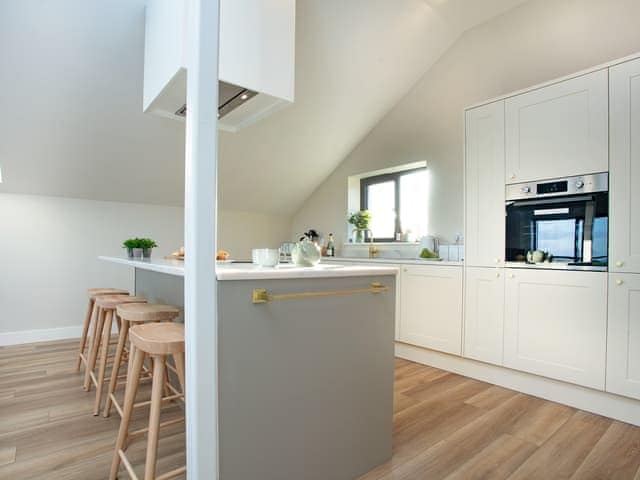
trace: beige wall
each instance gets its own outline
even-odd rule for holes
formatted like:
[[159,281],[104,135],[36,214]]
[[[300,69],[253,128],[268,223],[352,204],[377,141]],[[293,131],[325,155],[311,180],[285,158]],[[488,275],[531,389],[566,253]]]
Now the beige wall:
[[228,251],[233,259],[244,260],[251,259],[251,248],[278,248],[282,242],[289,241],[291,230],[291,221],[289,217],[266,214],[228,210],[221,210],[218,215],[218,248]]
[[640,51],[640,0],[533,0],[468,32],[457,41],[416,85],[346,158],[338,168],[319,186],[293,218],[292,231],[297,232],[311,224],[323,232],[335,231],[339,246],[346,235],[347,176],[411,162],[427,160],[431,174],[431,190],[427,210],[430,232],[450,241],[463,229],[463,110],[466,106]]

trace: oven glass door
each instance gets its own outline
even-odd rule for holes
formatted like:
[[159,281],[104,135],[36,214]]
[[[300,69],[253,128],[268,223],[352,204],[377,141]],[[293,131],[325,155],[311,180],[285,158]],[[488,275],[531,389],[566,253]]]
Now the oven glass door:
[[548,252],[554,262],[599,266],[607,266],[608,259],[608,192],[601,192],[592,194],[550,198],[538,198],[508,202],[506,209],[506,261],[526,261],[527,252],[538,250]]

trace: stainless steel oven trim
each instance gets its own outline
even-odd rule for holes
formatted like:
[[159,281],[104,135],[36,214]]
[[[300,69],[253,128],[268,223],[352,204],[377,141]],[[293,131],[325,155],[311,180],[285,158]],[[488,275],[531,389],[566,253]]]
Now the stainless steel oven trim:
[[[566,197],[572,195],[585,193],[604,192],[608,192],[608,172],[568,177],[515,184],[506,185],[505,190],[505,197],[507,201],[528,199],[556,197]],[[542,194],[537,194],[537,185],[556,182],[567,181],[569,189],[565,192],[561,192]]]

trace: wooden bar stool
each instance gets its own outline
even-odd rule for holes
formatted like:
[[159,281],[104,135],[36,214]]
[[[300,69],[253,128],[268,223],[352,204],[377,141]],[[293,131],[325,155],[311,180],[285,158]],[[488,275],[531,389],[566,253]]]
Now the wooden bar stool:
[[129,291],[112,288],[90,288],[88,291],[88,304],[79,348],[76,371],[79,371],[82,363],[86,369],[88,357],[85,354],[85,350],[87,339],[91,340],[93,333],[89,337],[89,331],[93,331],[93,326],[95,323],[95,319],[97,316],[97,310],[95,306],[95,300],[98,296],[109,295],[129,295]]
[[[121,461],[132,479],[139,480],[125,454],[127,439],[147,432],[147,445],[144,480],[168,479],[186,473],[186,465],[156,477],[156,464],[159,428],[184,421],[184,418],[160,423],[160,413],[163,400],[162,394],[164,389],[167,355],[173,356],[179,381],[183,392],[185,391],[184,368],[184,325],[177,323],[149,323],[131,327],[129,334],[134,352],[129,366],[123,411],[109,478],[109,480],[116,480]],[[149,423],[148,428],[129,433],[129,428],[139,381],[145,355],[151,355],[153,362],[153,377]]]
[[[98,318],[96,322],[95,329],[94,340],[91,345],[91,350],[87,368],[85,374],[85,390],[89,391],[92,383],[96,388],[96,397],[94,405],[93,415],[98,415],[100,407],[103,387],[105,379],[105,373],[109,351],[111,336],[111,331],[113,320],[117,306],[126,303],[146,303],[146,299],[142,297],[123,295],[107,295],[97,297],[95,302],[98,308]],[[99,350],[100,356],[97,378],[94,372]]]
[[[123,411],[115,396],[115,391],[118,385],[126,384],[117,380],[126,376],[119,376],[119,373],[128,337],[129,328],[132,323],[161,322],[166,321],[173,321],[178,317],[180,312],[178,308],[168,305],[141,303],[125,303],[117,306],[116,310],[117,316],[122,320],[117,347],[114,358],[103,414],[104,418],[110,416],[112,403],[122,418]],[[129,358],[132,359],[134,346],[129,348]]]

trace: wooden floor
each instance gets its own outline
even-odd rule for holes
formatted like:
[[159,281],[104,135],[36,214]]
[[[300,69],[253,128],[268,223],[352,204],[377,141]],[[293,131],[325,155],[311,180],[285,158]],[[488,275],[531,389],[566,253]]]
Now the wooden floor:
[[[396,365],[394,428],[394,454],[390,461],[361,478],[366,480],[381,479],[625,479],[640,480],[640,428],[425,366],[398,359]],[[119,421],[116,413],[109,419],[91,416],[94,394],[82,392],[80,375],[74,372],[75,340],[0,348],[0,479],[74,479],[81,480],[106,478]],[[163,429],[160,444],[159,474],[184,464],[184,426],[178,425]],[[141,474],[145,445],[144,440],[130,446],[131,458]],[[146,426],[146,412],[141,409],[136,413],[134,428]],[[168,418],[180,414],[176,407],[163,414]]]

